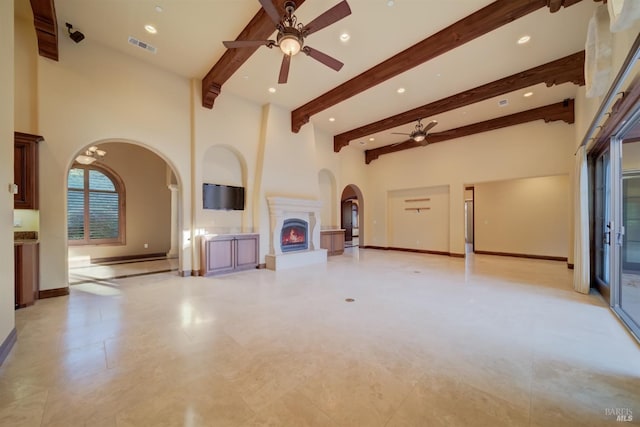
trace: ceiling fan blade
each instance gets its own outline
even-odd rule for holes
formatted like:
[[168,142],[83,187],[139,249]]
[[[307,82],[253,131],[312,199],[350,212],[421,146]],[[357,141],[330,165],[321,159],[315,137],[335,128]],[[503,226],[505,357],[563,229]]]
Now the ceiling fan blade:
[[285,54],[284,53],[283,58],[281,65],[278,83],[283,84],[287,83],[290,65],[291,57],[291,55]]
[[427,132],[432,128],[438,124],[439,123],[435,120],[433,120],[427,124],[424,128],[424,131]]
[[305,26],[303,27],[302,31],[306,36],[326,27],[342,19],[351,14],[351,10],[346,0],[344,0],[335,6],[326,11],[317,17]]
[[269,46],[274,41],[268,40],[237,40],[233,41],[223,41],[223,45],[227,48],[238,48],[255,47],[264,45]]
[[274,5],[272,1],[273,0],[259,0],[260,3],[262,7],[269,16],[274,23],[276,25],[280,24],[281,17],[277,9]]
[[304,53],[327,66],[337,71],[338,71],[342,68],[344,64],[336,59],[330,56],[308,46],[304,46],[303,50]]

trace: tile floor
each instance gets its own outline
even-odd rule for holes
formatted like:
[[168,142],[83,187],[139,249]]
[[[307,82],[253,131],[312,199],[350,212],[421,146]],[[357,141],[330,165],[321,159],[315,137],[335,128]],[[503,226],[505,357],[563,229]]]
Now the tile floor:
[[610,412],[617,408],[633,415],[629,425],[640,425],[640,348],[597,295],[582,295],[571,291],[571,274],[564,263],[485,256],[464,259],[386,251],[348,249],[343,256],[331,257],[327,265],[284,271],[253,270],[215,278],[179,278],[173,272],[72,286],[71,296],[38,301],[36,305],[16,312],[18,342],[0,370],[0,426],[494,426],[537,426],[544,427],[621,425]]
[[69,271],[69,281],[71,285],[75,285],[94,282],[98,282],[106,280],[144,275],[152,273],[178,271],[178,258],[162,258],[157,259],[135,260],[107,263],[94,264],[79,266],[70,266]]

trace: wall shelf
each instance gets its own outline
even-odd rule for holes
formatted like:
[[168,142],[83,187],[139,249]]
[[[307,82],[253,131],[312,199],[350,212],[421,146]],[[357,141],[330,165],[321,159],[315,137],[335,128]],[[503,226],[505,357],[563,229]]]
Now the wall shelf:
[[404,201],[408,203],[415,202],[430,201],[430,198],[417,198],[415,199],[405,199]]

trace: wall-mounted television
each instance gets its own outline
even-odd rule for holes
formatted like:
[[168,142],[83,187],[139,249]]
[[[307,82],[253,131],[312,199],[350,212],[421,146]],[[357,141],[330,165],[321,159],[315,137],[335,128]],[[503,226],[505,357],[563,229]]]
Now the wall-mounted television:
[[245,198],[245,191],[244,187],[239,187],[215,184],[205,183],[203,185],[203,209],[230,210],[244,210]]

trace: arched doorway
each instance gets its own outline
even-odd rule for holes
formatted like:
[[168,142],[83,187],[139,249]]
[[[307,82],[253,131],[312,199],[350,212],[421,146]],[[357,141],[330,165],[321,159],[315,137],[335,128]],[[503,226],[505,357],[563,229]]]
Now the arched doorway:
[[179,198],[180,187],[179,178],[173,166],[163,156],[140,144],[129,142],[107,140],[94,143],[78,152],[69,165],[66,178],[67,236],[69,284],[91,283],[130,274],[132,269],[145,273],[173,271],[179,269],[182,254],[179,248],[180,213]]
[[353,247],[364,246],[365,239],[364,224],[364,202],[361,190],[355,184],[349,184],[343,190],[341,197],[341,228],[345,229],[345,247]]

